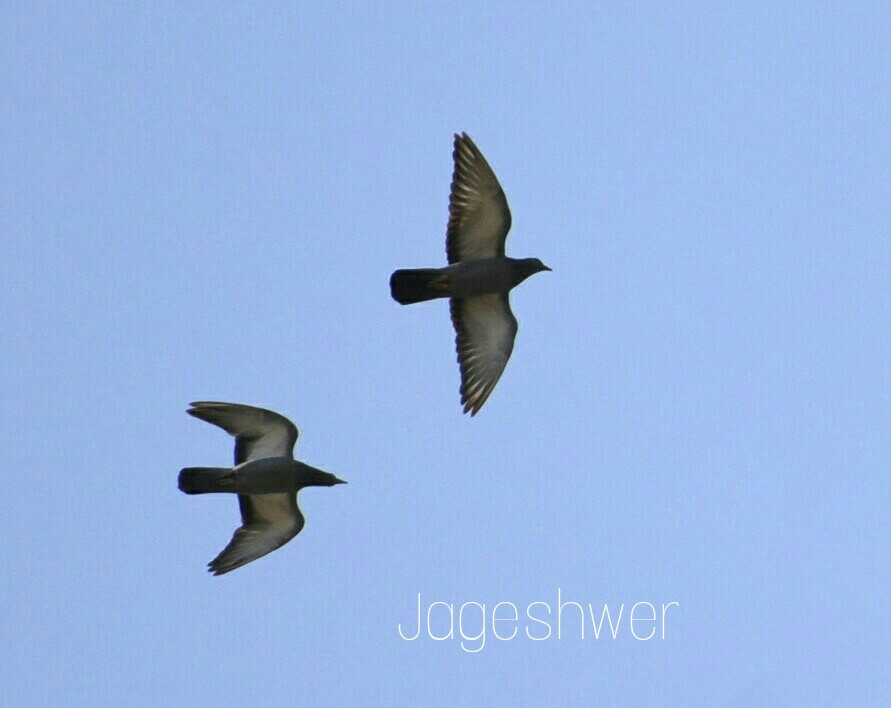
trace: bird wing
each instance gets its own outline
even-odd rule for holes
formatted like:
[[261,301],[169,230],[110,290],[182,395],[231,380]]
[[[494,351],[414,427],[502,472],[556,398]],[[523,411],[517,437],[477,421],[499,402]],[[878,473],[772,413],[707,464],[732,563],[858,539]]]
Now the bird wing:
[[275,550],[288,542],[302,530],[305,520],[297,505],[296,493],[284,493],[247,496],[243,495],[239,496],[243,525],[236,530],[230,542],[221,553],[208,564],[209,571],[216,575],[221,575],[242,566]]
[[187,412],[192,416],[221,427],[236,438],[235,451],[235,464],[237,465],[249,460],[271,457],[293,457],[293,449],[298,437],[298,430],[292,422],[283,416],[272,411],[247,405],[218,402],[193,402]]
[[511,215],[505,195],[494,173],[482,154],[467,134],[455,135],[453,156],[454,168],[450,196],[446,249],[449,263],[500,256],[504,256],[506,238],[511,225]]
[[466,298],[451,298],[450,303],[451,318],[456,332],[456,346],[461,375],[461,402],[464,406],[464,413],[470,411],[472,416],[478,412],[496,385],[511,355],[518,326],[511,310],[507,293]]

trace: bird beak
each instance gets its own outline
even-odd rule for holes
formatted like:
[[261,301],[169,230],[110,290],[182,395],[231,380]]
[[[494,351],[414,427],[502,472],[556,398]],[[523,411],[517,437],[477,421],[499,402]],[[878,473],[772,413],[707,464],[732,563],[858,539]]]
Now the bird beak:
[[335,485],[340,484],[345,484],[349,483],[347,481],[336,478],[335,482],[334,483]]
[[552,269],[549,267],[545,265],[543,265],[543,268],[545,271],[552,272]]

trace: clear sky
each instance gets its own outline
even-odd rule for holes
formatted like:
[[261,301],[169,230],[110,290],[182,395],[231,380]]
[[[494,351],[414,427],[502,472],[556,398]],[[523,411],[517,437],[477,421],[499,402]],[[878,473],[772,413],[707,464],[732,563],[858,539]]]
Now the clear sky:
[[[0,702],[6,705],[891,705],[889,633],[891,409],[891,7],[886,3],[527,3],[4,3],[0,15],[0,232],[2,509]],[[445,301],[402,308],[390,299],[387,282],[393,268],[442,265],[453,132],[468,131],[494,167],[514,212],[508,254],[539,257],[554,270],[529,279],[511,297],[520,328],[512,360],[478,417],[461,416],[453,336]],[[349,486],[301,492],[307,528],[282,550],[219,579],[203,570],[240,521],[234,498],[179,494],[175,476],[183,465],[226,465],[233,450],[228,435],[183,413],[190,400],[238,401],[280,410],[301,428],[298,457],[349,480]],[[616,638],[565,606],[557,639],[557,589],[562,600],[623,612]],[[431,602],[453,604],[455,639],[433,640],[424,621]],[[448,634],[449,608],[433,605],[431,631]],[[424,614],[418,639],[402,640],[417,623],[418,592]]]

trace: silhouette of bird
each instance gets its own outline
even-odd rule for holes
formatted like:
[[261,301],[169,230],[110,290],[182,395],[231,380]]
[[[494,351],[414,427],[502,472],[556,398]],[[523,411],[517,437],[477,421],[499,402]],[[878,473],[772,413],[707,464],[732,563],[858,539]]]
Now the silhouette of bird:
[[330,486],[346,483],[329,473],[294,460],[293,451],[299,432],[290,420],[273,411],[241,404],[217,402],[193,402],[186,413],[220,427],[235,437],[235,468],[188,467],[180,470],[177,487],[186,494],[227,493],[237,494],[243,523],[224,550],[208,564],[208,570],[215,575],[227,573],[267,554],[287,543],[302,530],[305,520],[297,504],[297,491],[308,486]]
[[505,195],[494,173],[482,154],[467,134],[463,133],[454,137],[454,170],[451,186],[446,244],[449,267],[395,270],[390,279],[391,296],[399,303],[405,305],[438,298],[450,297],[450,314],[456,333],[456,346],[461,376],[461,401],[464,413],[476,414],[494,389],[511,355],[518,326],[509,304],[509,291],[534,273],[552,270],[536,258],[515,259],[505,256],[505,241],[511,225],[511,216]]

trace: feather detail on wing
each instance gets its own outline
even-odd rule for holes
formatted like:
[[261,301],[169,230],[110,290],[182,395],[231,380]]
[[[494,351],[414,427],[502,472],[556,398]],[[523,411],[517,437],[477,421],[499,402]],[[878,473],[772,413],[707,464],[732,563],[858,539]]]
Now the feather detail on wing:
[[296,494],[266,494],[250,496],[239,496],[243,525],[236,530],[230,542],[218,556],[208,564],[210,572],[216,575],[227,573],[267,554],[286,544],[302,530],[305,520],[297,505]]
[[508,295],[504,294],[495,294],[462,299],[454,298],[450,301],[451,318],[456,332],[456,346],[461,375],[461,399],[465,413],[470,412],[472,416],[478,412],[489,396],[497,383],[511,355],[518,326],[510,308]]
[[220,427],[236,438],[235,453],[235,464],[237,465],[249,460],[271,457],[292,457],[294,446],[298,437],[298,430],[292,422],[283,416],[270,410],[239,404],[216,402],[194,402],[187,411],[190,415]]
[[449,263],[504,255],[506,238],[511,225],[511,215],[505,195],[493,171],[477,147],[466,133],[455,135],[453,156],[454,168],[451,186],[447,232],[447,255]]

